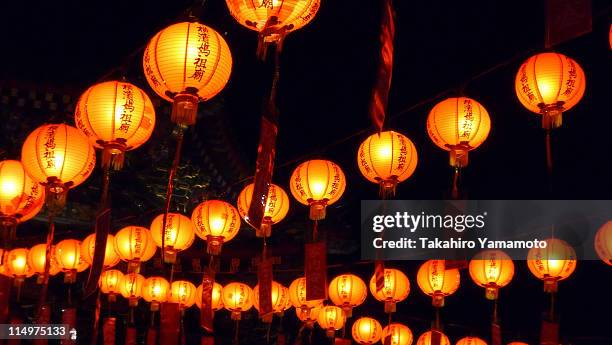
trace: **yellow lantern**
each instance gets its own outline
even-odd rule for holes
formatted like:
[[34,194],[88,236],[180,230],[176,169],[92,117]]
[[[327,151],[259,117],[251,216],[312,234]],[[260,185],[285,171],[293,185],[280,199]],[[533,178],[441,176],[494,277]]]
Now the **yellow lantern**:
[[380,185],[381,195],[394,195],[397,184],[409,178],[414,172],[416,168],[418,159],[416,148],[410,139],[400,133],[393,131],[386,131],[370,135],[360,146],[357,155],[357,160],[359,168],[363,176],[370,181]]
[[362,304],[365,300],[367,296],[367,288],[365,282],[358,276],[351,274],[343,274],[336,277],[330,282],[328,290],[331,301],[337,306],[341,307],[346,314],[346,317],[351,317],[353,308]]
[[83,93],[76,104],[75,117],[75,122],[78,129],[89,138],[90,142],[97,148],[103,149],[102,160],[102,166],[106,168],[112,165],[116,171],[122,168],[124,159],[124,152],[139,147],[147,141],[153,132],[155,121],[155,111],[151,101],[144,91],[130,83],[117,81],[108,81],[93,85]]
[[[114,266],[119,263],[120,259],[114,247],[114,236],[109,234],[107,238],[103,266],[109,268]],[[89,265],[93,264],[94,255],[95,247],[95,233],[91,234],[84,239],[81,244],[81,251],[83,258]]]
[[[46,242],[41,244],[37,244],[30,248],[27,259],[28,260],[28,264],[33,274],[38,274],[38,278],[37,281],[39,284],[43,282],[46,260]],[[57,261],[55,257],[55,247],[51,247],[49,273],[50,276],[54,275],[60,272],[61,270],[58,265]]]
[[558,282],[567,278],[573,273],[576,267],[576,254],[573,248],[566,242],[562,240],[553,238],[545,240],[547,245],[546,248],[533,248],[528,251],[527,260],[528,267],[532,274],[538,278],[544,281],[544,291],[551,293],[557,292]]
[[562,54],[550,52],[533,55],[522,64],[516,76],[515,88],[518,99],[527,109],[542,116],[542,127],[546,129],[558,128],[562,123],[562,112],[567,111],[578,103],[584,95],[586,82],[585,74],[579,64],[572,59]]
[[483,340],[477,337],[468,336],[461,339],[455,344],[458,345],[487,345],[487,343]]
[[241,223],[238,211],[230,204],[226,202],[218,200],[208,200],[198,205],[192,213],[191,219],[193,223],[196,234],[201,238],[207,241],[207,252],[214,255],[219,255],[223,243],[231,240],[236,236],[240,228]]
[[301,319],[306,316],[312,308],[319,307],[323,304],[323,300],[306,300],[306,279],[307,278],[303,277],[295,279],[290,285],[289,288],[289,297],[292,304],[296,309],[296,312]]
[[123,276],[119,283],[119,290],[122,296],[127,299],[130,307],[134,307],[138,305],[138,300],[142,295],[142,289],[145,279],[143,276],[137,273],[130,273]]
[[379,291],[377,291],[376,282],[376,274],[374,274],[370,280],[369,286],[371,294],[378,300],[385,303],[385,313],[392,313],[396,311],[396,303],[403,301],[408,297],[410,290],[410,283],[408,278],[401,270],[385,268],[384,271],[384,287]]
[[346,181],[345,176],[340,167],[331,161],[325,160],[310,160],[299,165],[293,172],[290,181],[290,189],[292,194],[296,200],[303,204],[310,206],[310,219],[315,220],[320,220],[325,218],[325,214],[326,206],[334,203],[340,199],[346,187]]
[[465,167],[468,163],[468,152],[478,147],[484,142],[488,135],[491,127],[491,123],[489,115],[485,108],[475,100],[465,97],[449,98],[437,104],[430,112],[427,119],[427,130],[430,138],[436,145],[446,151],[450,151],[450,165],[457,168]]
[[4,231],[8,231],[19,223],[32,218],[41,210],[44,202],[44,190],[39,183],[32,179],[27,173],[21,162],[14,160],[6,160],[0,162],[0,226],[5,227]]
[[320,311],[317,318],[318,323],[322,329],[326,330],[326,334],[329,338],[333,338],[336,330],[342,329],[345,323],[346,319],[345,312],[341,308],[334,306],[324,306]]
[[[272,309],[274,313],[281,314],[287,309],[288,305],[287,301],[289,300],[289,289],[278,283],[273,280],[271,288],[271,299]],[[259,303],[259,285],[256,285],[253,289],[253,304],[256,310],[260,312]],[[261,315],[264,322],[272,322],[272,314],[267,315]]]
[[432,303],[434,307],[444,307],[444,298],[452,294],[458,289],[460,282],[460,274],[458,269],[446,269],[445,260],[430,260],[422,264],[417,273],[417,283],[421,290],[426,294],[432,297]]
[[595,249],[598,255],[605,264],[612,266],[612,221],[609,221],[601,227],[597,232],[595,236]]
[[[256,230],[256,235],[259,237],[269,237],[271,234],[271,226],[283,220],[289,211],[289,198],[286,192],[280,187],[274,184],[270,184],[265,204],[264,215],[261,228]],[[238,196],[237,203],[237,208],[240,215],[244,220],[248,222],[248,211],[250,207],[254,188],[254,184],[252,182],[242,190]]]
[[[189,248],[193,242],[195,237],[192,222],[188,217],[178,213],[168,213],[164,230],[163,228],[163,222],[164,214],[158,215],[152,222],[150,228],[151,233],[154,243],[162,250],[164,250],[164,258],[167,263],[175,263],[177,252]],[[162,236],[164,237],[162,242]]]
[[67,239],[59,242],[55,248],[55,256],[60,268],[64,273],[64,282],[69,283],[74,283],[76,280],[76,273],[81,272],[88,268],[89,264],[84,259],[81,250],[81,242],[74,239]]
[[413,336],[412,332],[409,327],[399,323],[391,323],[385,327],[382,331],[382,340],[384,344],[389,345],[411,345],[413,341]]
[[506,286],[512,280],[514,273],[514,265],[512,260],[507,254],[500,250],[486,250],[477,254],[469,263],[469,272],[472,279],[477,285],[487,288],[485,295],[487,299],[493,300],[497,299],[499,288]]
[[451,343],[449,339],[445,334],[440,331],[436,331],[432,330],[424,333],[418,338],[416,345],[432,345],[432,340],[433,332],[437,332],[440,336],[440,340],[439,345],[451,345]]
[[120,293],[120,286],[124,276],[122,272],[118,270],[111,269],[109,270],[105,270],[101,273],[99,281],[99,286],[102,293],[108,294],[108,298],[109,302],[114,302],[116,299],[116,295]]
[[160,303],[167,302],[168,292],[170,289],[170,285],[166,279],[162,277],[154,276],[145,279],[142,286],[142,291],[141,293],[144,300],[151,303],[150,307],[151,311],[155,311],[159,310]]
[[353,323],[352,330],[352,336],[355,341],[360,344],[367,345],[375,344],[381,339],[382,335],[382,327],[380,323],[376,320],[372,318],[367,317],[363,317],[358,319]]
[[113,243],[115,251],[121,260],[128,262],[128,273],[138,273],[141,262],[144,262],[152,258],[155,253],[157,248],[150,232],[147,228],[136,226],[127,226],[118,231],[115,235]]
[[28,249],[24,248],[16,248],[9,251],[6,260],[6,269],[8,275],[14,277],[16,286],[20,286],[24,279],[30,275],[31,270],[28,264]]
[[[223,308],[223,302],[221,297],[223,286],[214,281],[211,296],[211,307],[214,312]],[[201,283],[197,288],[195,302],[198,308],[202,308],[202,300],[203,288]]]
[[188,281],[184,280],[178,280],[171,283],[170,289],[170,293],[168,297],[168,301],[170,302],[179,304],[180,309],[185,309],[191,307],[195,303],[196,293],[196,288],[194,284]]
[[230,13],[240,24],[265,36],[268,41],[276,41],[287,31],[297,30],[310,22],[315,16],[320,6],[320,0],[276,0],[260,3],[247,0],[226,0]]
[[22,147],[22,162],[25,169],[34,180],[46,186],[47,205],[52,207],[54,212],[59,210],[63,207],[67,190],[76,187],[85,181],[91,174],[95,166],[95,150],[86,137],[76,128],[62,124],[47,124],[39,127],[28,135]]
[[234,282],[226,285],[222,291],[222,300],[224,308],[230,311],[232,320],[240,320],[242,312],[247,311],[252,308],[254,298],[252,289],[247,285],[242,283]]
[[210,27],[197,22],[181,22],[169,26],[157,33],[149,42],[145,50],[143,58],[144,73],[151,88],[161,97],[174,103],[172,111],[172,121],[183,126],[193,125],[196,120],[198,101],[212,98],[224,88],[230,76],[232,67],[232,57],[228,46],[223,37]]

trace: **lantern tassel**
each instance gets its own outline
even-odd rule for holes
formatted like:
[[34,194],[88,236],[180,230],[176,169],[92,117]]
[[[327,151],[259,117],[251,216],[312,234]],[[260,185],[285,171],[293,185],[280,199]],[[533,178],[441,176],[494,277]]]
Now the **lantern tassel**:
[[171,117],[172,122],[176,123],[177,125],[186,127],[196,124],[198,106],[199,98],[197,95],[197,90],[189,90],[186,92],[182,92],[174,96]]
[[[162,232],[164,232],[166,228],[167,224],[167,216],[170,211],[172,192],[173,194],[174,180],[175,176],[179,166],[183,142],[184,136],[184,132],[185,126],[179,124],[176,128],[176,149],[172,165],[170,170],[169,175],[167,186],[163,220],[162,227]],[[165,261],[165,250],[163,250],[165,247],[165,236],[161,236],[162,242],[162,248],[161,253],[162,261]]]
[[546,129],[545,139],[546,155],[547,168],[549,176],[550,177],[552,177],[553,167],[552,149],[551,136],[551,131],[550,129]]

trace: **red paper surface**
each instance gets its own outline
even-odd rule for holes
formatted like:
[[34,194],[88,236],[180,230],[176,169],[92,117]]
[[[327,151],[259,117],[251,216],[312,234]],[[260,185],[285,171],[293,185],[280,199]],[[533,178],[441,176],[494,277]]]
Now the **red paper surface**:
[[115,345],[116,343],[116,318],[112,317],[106,317],[108,318],[104,318],[103,323],[102,329],[103,337],[103,344],[106,345]]
[[136,328],[132,327],[128,327],[126,330],[126,332],[125,345],[136,345],[136,334],[137,336]]
[[111,216],[110,209],[105,209],[96,217],[95,232],[95,245],[93,261],[89,273],[84,295],[86,297],[96,291],[98,284],[99,278],[102,272],[105,255],[107,238],[110,230],[110,224]]
[[431,345],[440,345],[441,339],[441,334],[439,331],[433,330],[432,329],[431,341]]
[[206,336],[202,336],[201,341],[201,345],[214,345],[214,337]]
[[308,243],[305,246],[305,262],[306,292],[307,300],[327,299],[327,275],[326,246],[325,242],[321,241],[320,242]]
[[8,276],[0,275],[0,323],[6,323],[8,318],[9,310],[9,302],[11,285],[11,280]]
[[352,344],[350,339],[335,338],[334,341],[334,345],[350,345]]
[[492,345],[502,345],[501,336],[501,330],[500,325],[494,322],[491,327],[491,341]]
[[157,338],[158,334],[156,329],[152,328],[148,328],[147,330],[147,334],[146,345],[156,345],[157,343]]
[[[12,317],[10,320],[10,324],[16,325],[17,324],[23,324],[24,322],[25,321],[21,319],[16,317]],[[6,341],[6,344],[9,345],[18,345],[22,342],[18,339],[10,339]]]
[[540,345],[559,345],[559,326],[557,323],[544,320],[542,322],[541,332]]
[[[62,313],[62,323],[68,325],[69,329],[76,329],[76,309],[74,308],[65,308]],[[76,340],[74,340],[69,337],[70,338],[64,339],[63,339],[59,342],[63,345],[74,344],[76,344]]]
[[380,62],[378,67],[376,84],[373,90],[370,105],[370,113],[372,121],[377,130],[381,132],[384,123],[388,99],[389,90],[391,85],[392,72],[393,68],[393,46],[395,30],[395,12],[393,8],[391,0],[385,0],[384,4],[380,35],[381,49]]
[[209,332],[213,332],[213,321],[214,313],[212,309],[212,291],[214,283],[214,271],[206,268],[203,278],[202,283],[202,287],[203,287],[201,296],[196,296],[196,298],[201,298],[200,321],[202,328]]
[[[37,321],[36,322],[40,324],[49,324],[50,322],[51,315],[49,314],[51,313],[49,305],[44,305],[39,309],[40,311]],[[44,345],[48,344],[48,343],[47,339],[33,339],[32,342],[35,345]]]
[[160,317],[160,344],[167,345],[176,345],[179,343],[180,321],[181,316],[180,314],[179,305],[176,303],[165,302],[161,304]]
[[272,304],[271,295],[273,275],[273,260],[270,258],[265,258],[260,262],[258,271],[259,299],[259,310],[260,316],[264,316],[273,313],[273,309]]
[[376,260],[375,263],[375,270],[376,292],[378,292],[384,288],[384,261],[380,260]]

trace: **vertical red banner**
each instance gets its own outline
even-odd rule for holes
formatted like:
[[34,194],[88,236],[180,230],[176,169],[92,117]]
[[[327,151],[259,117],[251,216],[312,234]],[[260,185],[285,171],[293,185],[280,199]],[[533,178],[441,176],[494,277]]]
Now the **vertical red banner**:
[[147,329],[146,340],[146,345],[156,345],[157,343],[157,338],[158,334],[156,329],[150,327],[150,328]]
[[136,345],[137,343],[137,335],[136,328],[131,326],[129,327],[127,327],[126,332],[125,345]]
[[[65,308],[62,313],[62,323],[68,325],[69,330],[76,329],[76,308],[69,307],[71,308]],[[76,339],[73,339],[73,337],[68,337],[67,339],[63,339],[59,342],[63,345],[69,345],[76,344]]]
[[107,238],[110,230],[110,224],[111,216],[110,209],[105,209],[96,217],[95,232],[95,242],[93,262],[90,269],[84,295],[86,297],[96,291],[98,284],[99,278],[102,272],[105,255]]
[[308,300],[327,299],[327,268],[326,243],[321,240],[320,242],[306,243],[305,248],[305,260],[306,294],[306,299]]
[[491,341],[492,345],[502,345],[501,332],[501,328],[499,324],[495,322],[493,322],[491,328]]
[[[15,325],[19,324],[23,324],[24,322],[25,321],[20,318],[16,317],[12,317],[10,320],[10,324]],[[21,343],[20,339],[14,339],[14,338],[6,341],[6,344],[9,345],[18,345]]]
[[440,345],[441,343],[441,334],[440,332],[436,330],[432,330],[431,337],[431,345]]
[[114,317],[106,317],[108,318],[104,318],[103,323],[102,329],[103,339],[103,345],[115,345],[116,343],[116,318]]
[[215,278],[213,270],[207,268],[204,272],[202,283],[202,295],[195,298],[201,298],[200,319],[200,323],[202,328],[209,332],[213,332],[213,321],[214,313],[212,307],[212,292]]
[[273,260],[270,258],[263,258],[260,263],[258,268],[259,302],[259,309],[260,317],[264,317],[273,313],[272,299],[272,295],[273,265]]
[[334,345],[350,345],[352,344],[350,339],[335,338],[334,341]]
[[167,345],[178,345],[179,341],[180,325],[180,319],[181,317],[178,303],[165,302],[161,304],[160,317],[160,344]]
[[553,322],[544,320],[542,322],[540,340],[540,345],[559,345],[559,327],[558,323]]
[[[51,323],[50,321],[51,315],[50,306],[48,305],[43,305],[40,309],[38,317],[36,322],[40,324],[47,324]],[[44,345],[48,344],[48,343],[47,339],[35,339],[31,342],[35,345]]]
[[202,336],[201,341],[201,345],[214,345],[214,337],[210,336]]
[[10,278],[4,275],[0,275],[0,323],[4,324],[7,322],[9,313],[9,307],[10,291],[12,283]]
[[378,292],[384,288],[385,277],[384,276],[384,261],[382,260],[376,260],[375,263],[375,273],[376,291]]
[[591,0],[574,0],[570,1],[564,0],[546,0],[546,38],[545,47],[549,48],[592,31],[592,11]]
[[277,338],[277,345],[286,345],[286,338],[284,334],[280,333],[278,333]]

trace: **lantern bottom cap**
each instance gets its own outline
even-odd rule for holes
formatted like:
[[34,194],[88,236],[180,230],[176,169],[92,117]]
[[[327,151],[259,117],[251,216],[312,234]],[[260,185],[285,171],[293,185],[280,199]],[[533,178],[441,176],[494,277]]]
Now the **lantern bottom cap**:
[[316,201],[311,201],[310,203],[310,207],[309,218],[312,220],[320,220],[325,219],[326,215],[326,212],[327,200],[318,200]]
[[181,92],[183,93],[179,93],[174,97],[172,110],[171,117],[172,122],[182,126],[187,126],[194,125],[196,122],[199,98],[196,94],[185,92]]

